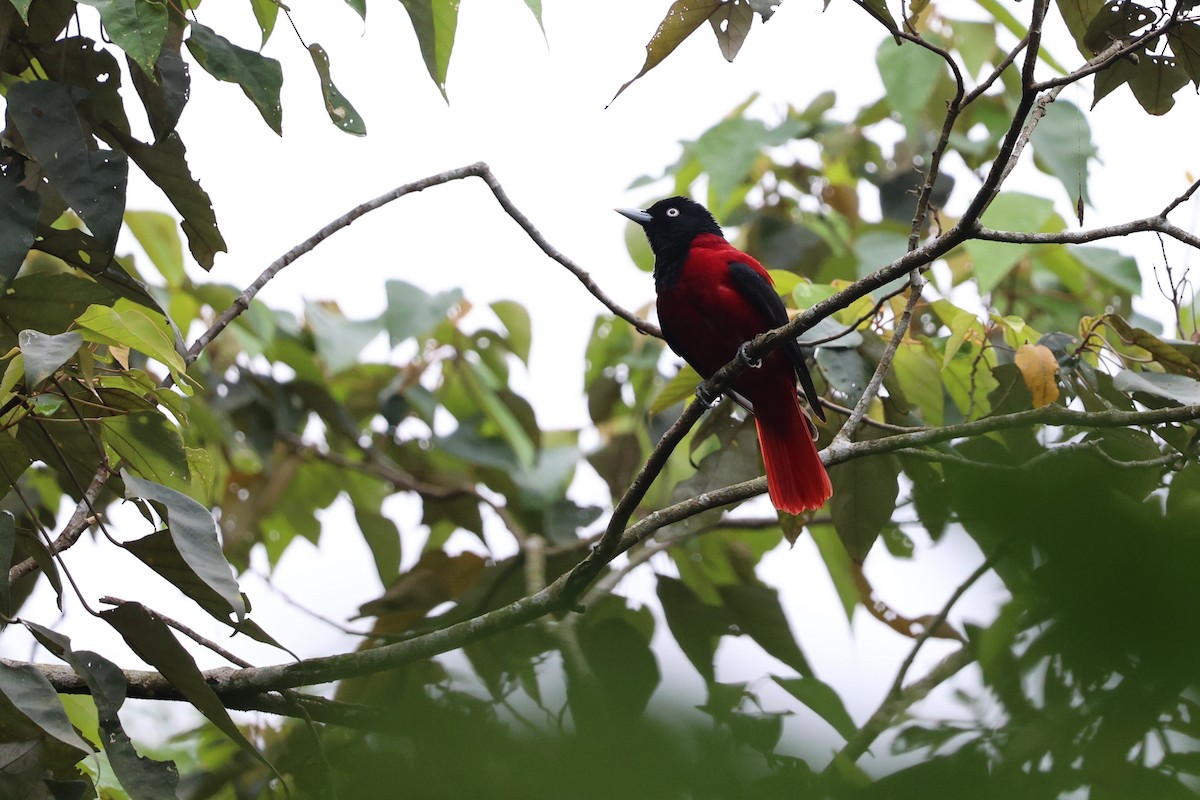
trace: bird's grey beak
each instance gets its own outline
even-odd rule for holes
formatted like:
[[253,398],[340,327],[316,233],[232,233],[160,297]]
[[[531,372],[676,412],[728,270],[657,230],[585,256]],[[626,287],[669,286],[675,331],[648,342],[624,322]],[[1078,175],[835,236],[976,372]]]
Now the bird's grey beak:
[[616,208],[615,211],[642,226],[647,225],[652,219],[651,215],[644,210],[628,208]]

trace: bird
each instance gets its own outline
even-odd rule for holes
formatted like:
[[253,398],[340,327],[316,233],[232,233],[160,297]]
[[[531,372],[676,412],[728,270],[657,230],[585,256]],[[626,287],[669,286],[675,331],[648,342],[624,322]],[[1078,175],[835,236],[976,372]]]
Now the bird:
[[[774,282],[760,262],[732,245],[711,213],[704,206],[688,198],[679,196],[660,200],[646,209],[620,208],[614,210],[642,227],[655,258],[653,273],[660,327],[667,345],[706,379],[744,352],[743,347],[756,336],[788,322],[787,310],[774,288]],[[802,385],[809,406],[823,421],[824,417],[800,344],[792,337],[735,377],[728,394],[753,413],[767,477],[769,495],[776,509],[793,515],[821,508],[832,495],[832,486],[815,445],[816,429],[801,404],[796,380]]]

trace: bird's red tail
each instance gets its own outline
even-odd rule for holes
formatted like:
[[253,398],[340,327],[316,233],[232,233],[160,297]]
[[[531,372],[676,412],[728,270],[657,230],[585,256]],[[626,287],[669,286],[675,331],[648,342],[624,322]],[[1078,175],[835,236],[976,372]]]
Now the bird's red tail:
[[830,479],[821,461],[807,421],[797,399],[792,402],[755,403],[757,431],[764,461],[770,498],[778,510],[793,514],[822,507],[832,494]]

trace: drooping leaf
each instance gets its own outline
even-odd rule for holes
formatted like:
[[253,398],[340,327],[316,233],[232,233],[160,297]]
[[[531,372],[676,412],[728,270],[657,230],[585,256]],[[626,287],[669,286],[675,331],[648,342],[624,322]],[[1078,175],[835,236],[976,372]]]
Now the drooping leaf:
[[1184,375],[1149,372],[1138,372],[1126,369],[1119,372],[1113,379],[1113,385],[1119,391],[1131,393],[1140,392],[1167,399],[1182,405],[1200,404],[1200,381]]
[[[275,0],[251,0],[251,4],[256,21],[260,29],[262,37],[260,47],[265,46],[273,31],[281,4]],[[365,0],[348,0],[349,4],[353,6],[360,16],[365,19]]]
[[115,245],[125,205],[125,195],[128,176],[128,162],[125,154],[96,148],[91,136],[85,132],[74,105],[83,98],[83,92],[51,81],[40,80],[16,83],[7,91],[8,113],[23,137],[25,145],[33,155],[54,189],[85,222],[100,245],[110,254]]
[[1179,63],[1189,78],[1195,83],[1200,82],[1200,25],[1194,22],[1184,22],[1169,29],[1167,35],[1170,46]]
[[[16,540],[15,518],[10,511],[0,511],[0,564],[7,565],[11,564]],[[8,570],[4,569],[0,575],[0,612],[6,616],[12,616],[10,584]],[[7,455],[4,451],[4,444],[0,441],[0,458],[6,465],[6,474],[11,469],[8,465]],[[6,436],[4,439],[15,441]],[[7,495],[7,488],[3,491]]]
[[1173,108],[1175,103],[1174,95],[1188,83],[1188,74],[1176,58],[1158,55],[1146,55],[1138,62],[1129,80],[1130,87],[1139,103],[1147,113],[1157,116],[1165,114]]
[[177,551],[191,569],[201,580],[222,597],[239,621],[246,615],[246,607],[231,567],[223,555],[217,533],[216,524],[210,511],[183,493],[157,483],[137,477],[125,469],[120,473],[126,485],[126,498],[139,498],[158,504],[167,523]]
[[157,531],[139,539],[124,543],[123,547],[190,598],[214,618],[238,632],[287,652],[291,652],[257,624],[254,620],[247,618],[235,622],[229,618],[229,604],[226,598],[201,579],[183,558],[174,544],[169,531]]
[[613,101],[633,83],[659,64],[708,19],[722,10],[725,0],[675,0],[653,36],[646,46],[647,55],[641,70],[614,94]]
[[733,62],[752,26],[754,12],[750,0],[729,0],[724,6],[711,16],[709,20],[723,55],[727,61]]
[[1098,152],[1092,141],[1090,128],[1087,119],[1077,106],[1067,101],[1060,100],[1048,106],[1045,114],[1034,130],[1031,140],[1034,149],[1035,163],[1039,168],[1057,178],[1062,184],[1073,204],[1079,200],[1090,205],[1091,199],[1088,190],[1088,165]]
[[1065,23],[1076,43],[1081,54],[1089,58],[1095,53],[1086,43],[1089,29],[1095,22],[1101,11],[1107,4],[1107,0],[1057,0],[1056,4]]
[[511,352],[523,362],[528,363],[532,341],[532,326],[529,312],[524,306],[516,302],[503,300],[491,303],[492,310],[503,324],[507,334],[506,341]]
[[91,753],[92,749],[75,731],[53,687],[44,675],[33,664],[17,664],[0,662],[0,693],[26,718],[45,734],[63,744],[80,751],[81,757]]
[[718,587],[719,594],[732,620],[741,632],[748,635],[768,653],[789,666],[801,675],[812,675],[812,670],[794,636],[775,589],[759,583],[743,583]]
[[278,134],[282,135],[282,109],[280,103],[280,92],[283,79],[282,68],[278,61],[263,56],[257,52],[236,46],[212,30],[193,20],[190,24],[190,35],[186,41],[187,47],[199,64],[216,79],[238,84],[249,99],[253,102],[267,124]]
[[188,240],[190,250],[199,265],[205,269],[212,269],[215,253],[227,251],[227,246],[218,228],[210,197],[191,174],[186,159],[186,151],[180,137],[173,131],[151,145],[123,135],[119,138],[122,146],[134,161],[163,192],[182,217],[181,226]]
[[345,132],[364,137],[367,132],[365,124],[348,99],[344,97],[332,81],[328,53],[318,44],[314,43],[309,45],[308,49],[321,83],[322,94],[327,112],[332,122]]
[[[189,98],[190,78],[188,67],[182,56],[183,37],[187,24],[187,19],[172,8],[159,54],[151,72],[142,71],[134,62],[130,71],[133,84],[146,111],[155,140],[161,140],[174,131]],[[268,0],[273,7],[278,7],[272,0]]]
[[813,676],[804,676],[792,678],[784,678],[772,675],[773,680],[787,692],[830,724],[847,741],[857,732],[857,727],[837,692],[825,682]]
[[76,354],[83,342],[83,338],[78,332],[70,331],[59,334],[47,335],[35,330],[26,329],[18,333],[18,344],[24,360],[26,390],[32,391],[36,389]]
[[219,729],[243,750],[273,770],[275,769],[256,748],[247,740],[230,717],[223,703],[206,681],[191,655],[182,647],[162,620],[139,603],[125,603],[117,607],[100,612],[100,616],[114,628],[138,656],[158,670],[184,697]]
[[1052,351],[1043,344],[1024,344],[1019,347],[1014,356],[1014,360],[1024,379],[1032,395],[1034,408],[1040,408],[1056,402],[1060,393],[1057,381],[1058,363]]
[[829,473],[834,489],[833,497],[830,502],[830,511],[835,530],[853,561],[861,563],[866,557],[883,527],[892,517],[898,495],[898,467],[893,458],[872,456],[857,459],[830,467]]
[[175,763],[170,761],[160,762],[139,755],[122,726],[118,713],[126,698],[127,688],[125,676],[114,663],[93,651],[73,651],[69,637],[25,620],[25,627],[49,651],[66,662],[87,685],[95,705],[101,735],[99,739],[122,787],[133,800],[159,800],[176,796],[179,776]]
[[15,277],[35,240],[36,223],[41,202],[37,193],[19,185],[20,170],[15,166],[0,171],[0,291],[4,290]]
[[730,619],[725,609],[703,603],[687,585],[675,578],[659,575],[656,581],[656,589],[668,626],[680,647],[689,660],[709,683],[715,680],[713,660],[720,636],[730,632]]
[[125,224],[170,287],[180,287],[185,277],[181,244],[176,223],[170,215],[155,211],[127,211],[124,218]]
[[1140,347],[1150,353],[1154,360],[1168,372],[1194,376],[1200,375],[1200,367],[1186,355],[1173,345],[1166,342],[1143,328],[1133,326],[1118,313],[1105,314],[1104,320],[1114,329],[1124,342]]
[[166,4],[152,0],[78,0],[99,11],[107,35],[147,74],[152,74],[168,29],[168,12]]
[[443,96],[447,98],[446,85],[448,66],[456,34],[459,0],[400,0],[408,14],[417,37],[419,46],[429,74]]
[[[1138,30],[1153,22],[1157,15],[1141,4],[1124,0],[1110,0],[1097,9],[1094,1],[1083,3],[1087,8],[1086,13],[1091,14],[1090,18],[1085,18],[1086,27],[1082,41],[1081,52],[1088,57],[1107,48],[1113,42],[1125,40]],[[1068,5],[1079,4],[1082,0],[1072,0]]]

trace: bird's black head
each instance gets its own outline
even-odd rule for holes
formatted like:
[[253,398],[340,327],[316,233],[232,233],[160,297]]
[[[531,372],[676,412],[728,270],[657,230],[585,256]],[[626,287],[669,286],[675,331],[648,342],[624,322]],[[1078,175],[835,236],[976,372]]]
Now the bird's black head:
[[678,196],[658,201],[646,210],[630,209],[616,209],[616,211],[642,226],[655,257],[655,276],[657,281],[671,283],[681,270],[692,243],[697,235],[705,233],[723,236],[722,230],[710,212],[701,205],[685,197]]

